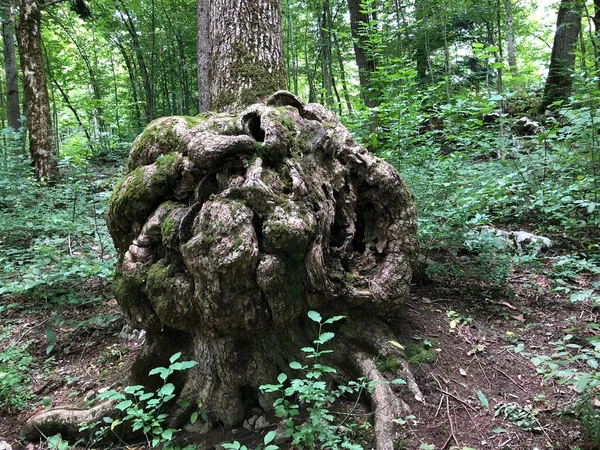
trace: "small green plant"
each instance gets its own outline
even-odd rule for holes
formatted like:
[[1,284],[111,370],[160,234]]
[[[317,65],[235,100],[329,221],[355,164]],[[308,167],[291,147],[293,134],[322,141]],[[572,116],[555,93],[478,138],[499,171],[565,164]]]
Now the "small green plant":
[[[596,447],[600,446],[600,413],[591,405],[596,401],[600,400],[600,394],[598,390],[600,383],[600,338],[595,334],[583,339],[576,339],[573,334],[567,334],[561,340],[550,343],[554,346],[552,355],[537,355],[531,358],[532,363],[536,366],[539,373],[543,374],[545,379],[554,379],[557,383],[573,386],[580,396],[574,407],[569,411],[577,417],[581,424],[586,437],[594,443]],[[592,323],[585,326],[594,333],[600,332],[600,325]]]
[[31,342],[19,345],[11,343],[4,351],[0,352],[0,410],[5,408],[18,410],[27,406],[29,401],[33,396],[32,388],[29,374],[32,370],[31,366],[32,362],[32,358],[27,349]]
[[[181,352],[171,355],[169,367],[158,367],[151,370],[148,375],[157,375],[163,380],[163,384],[156,392],[146,392],[142,385],[128,386],[123,391],[111,390],[100,394],[99,398],[119,402],[115,405],[116,409],[123,412],[124,416],[120,419],[104,418],[104,425],[96,432],[96,436],[100,438],[120,425],[125,424],[131,427],[132,431],[141,431],[144,435],[150,448],[155,448],[160,446],[164,449],[172,449],[177,448],[171,443],[178,430],[166,427],[167,414],[162,411],[163,407],[175,397],[175,386],[166,380],[175,372],[190,369],[198,363],[194,361],[178,361],[181,356]],[[97,426],[97,423],[90,426]],[[89,428],[89,425],[83,428]]]
[[[258,445],[255,450],[277,450],[280,448],[276,445],[270,443],[275,439],[276,435],[276,431],[271,431],[266,434],[263,440],[263,444]],[[227,450],[249,450],[245,445],[241,444],[237,441],[234,442],[222,444],[222,447]]]
[[[292,437],[292,443],[306,449],[328,448],[333,449],[362,450],[362,446],[351,442],[337,433],[339,427],[333,424],[334,417],[329,410],[329,406],[337,399],[346,394],[360,394],[363,390],[371,391],[374,387],[374,382],[360,378],[345,385],[341,385],[334,389],[329,388],[325,378],[328,374],[337,373],[335,368],[322,364],[321,360],[323,356],[333,351],[322,347],[335,337],[335,333],[323,331],[323,327],[342,320],[345,316],[335,316],[325,320],[316,311],[308,311],[308,317],[319,325],[318,336],[313,342],[314,346],[300,349],[306,354],[306,359],[312,360],[312,364],[304,364],[294,361],[288,365],[293,370],[303,373],[302,377],[288,380],[288,374],[282,373],[277,377],[278,384],[260,386],[261,390],[268,393],[277,393],[281,395],[274,403],[275,411],[278,416],[284,418],[287,428],[287,435]],[[299,416],[301,407],[305,407],[309,416],[307,420],[298,425],[295,420]],[[242,450],[247,448],[236,441],[225,445],[225,449]],[[265,450],[276,450],[278,447],[268,443],[265,436]],[[397,384],[405,384],[404,380],[398,379],[391,382]]]

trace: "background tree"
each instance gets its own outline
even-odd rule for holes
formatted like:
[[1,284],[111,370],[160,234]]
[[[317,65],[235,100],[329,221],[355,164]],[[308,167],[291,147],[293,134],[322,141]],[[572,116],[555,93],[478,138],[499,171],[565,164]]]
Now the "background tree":
[[545,84],[543,97],[540,108],[543,110],[547,109],[551,104],[557,101],[566,101],[571,94],[573,83],[573,74],[575,62],[575,51],[581,30],[582,6],[581,0],[561,0],[557,16],[556,29],[550,62],[548,75]]
[[14,36],[15,12],[15,5],[10,1],[6,0],[0,3],[2,22],[2,36],[4,47],[4,64],[6,79],[7,113],[8,125],[17,131],[21,126],[21,114],[16,51]]
[[20,5],[17,32],[21,67],[23,75],[24,103],[27,111],[27,127],[29,134],[29,144],[31,157],[34,163],[35,175],[38,179],[43,179],[53,183],[59,176],[57,160],[53,145],[49,98],[44,67],[41,32],[41,8],[37,0],[21,0]]

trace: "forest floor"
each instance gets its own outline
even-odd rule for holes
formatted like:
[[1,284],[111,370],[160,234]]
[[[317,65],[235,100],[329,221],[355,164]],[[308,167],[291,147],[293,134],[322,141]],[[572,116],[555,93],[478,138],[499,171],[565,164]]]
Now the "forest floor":
[[[485,284],[441,278],[426,285],[413,286],[411,299],[397,324],[398,341],[402,343],[424,395],[424,402],[410,401],[412,415],[399,419],[404,436],[397,444],[398,449],[498,449],[594,449],[585,440],[585,431],[579,421],[565,413],[580,396],[572,387],[544,380],[530,359],[535,355],[549,355],[555,352],[555,343],[569,334],[574,341],[581,341],[595,332],[585,325],[597,322],[599,312],[587,301],[574,302],[553,292],[546,263],[534,270],[513,267],[504,286],[494,293]],[[24,298],[12,297],[0,299],[0,308],[3,312],[2,330],[11,332],[9,338],[0,340],[0,352],[12,342],[29,343],[28,351],[34,359],[25,366],[36,396],[28,404],[39,406],[18,411],[0,411],[0,441],[8,441],[14,450],[23,448],[34,450],[43,446],[18,441],[19,430],[28,417],[50,405],[83,405],[102,389],[118,387],[125,382],[124,375],[141,347],[143,338],[122,335],[124,321],[105,284],[91,280],[84,288],[101,300],[58,311],[51,304],[34,308]],[[217,427],[200,439],[182,432],[183,440],[198,442],[207,450],[219,442],[237,439],[253,449],[273,426],[256,432],[241,429],[228,432]],[[372,429],[366,414],[354,416],[358,423],[351,426],[367,450]],[[44,325],[57,314],[65,315],[64,325],[55,329],[54,347],[50,349]],[[598,281],[599,277],[583,272],[570,282],[583,289]],[[391,378],[397,377],[395,361],[378,361],[378,367]]]

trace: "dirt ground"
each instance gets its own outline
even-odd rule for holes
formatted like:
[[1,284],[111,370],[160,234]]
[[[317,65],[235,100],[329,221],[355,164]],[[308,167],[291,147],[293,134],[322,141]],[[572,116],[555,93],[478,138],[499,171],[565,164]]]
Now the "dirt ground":
[[[405,347],[415,375],[424,395],[424,402],[410,399],[412,414],[398,419],[403,435],[396,445],[397,449],[540,449],[593,449],[590,443],[586,443],[577,421],[562,412],[577,400],[577,393],[570,387],[543,380],[530,360],[533,355],[553,353],[552,342],[560,339],[568,332],[580,339],[593,332],[585,328],[585,324],[597,322],[598,312],[587,302],[574,303],[553,293],[551,280],[544,274],[519,270],[511,272],[506,286],[499,292],[493,292],[484,284],[439,279],[434,283],[413,287],[410,301],[401,317],[397,318],[398,339]],[[0,410],[0,441],[7,441],[15,449],[36,450],[40,445],[18,441],[20,427],[31,415],[47,406],[83,404],[101,389],[119,386],[125,382],[124,374],[142,345],[142,340],[136,338],[125,340],[120,335],[124,322],[106,287],[92,284],[90,289],[105,299],[66,310],[62,314],[75,320],[56,328],[56,346],[47,357],[48,341],[44,332],[45,324],[58,313],[54,307],[32,309],[23,298],[3,298],[0,305],[7,306],[2,313],[0,325],[10,327],[11,337],[0,342],[2,351],[11,341],[30,342],[29,350],[34,358],[35,371],[29,372],[35,394],[31,404],[38,406],[20,411]],[[184,440],[198,442],[207,449],[221,441],[243,440],[253,447],[271,427],[259,432],[251,432],[241,429],[228,432],[217,427],[201,438],[183,434]],[[365,407],[357,411],[355,432],[362,436],[367,450],[371,431]],[[396,378],[397,364],[393,361],[377,361],[378,367],[391,378]],[[584,287],[595,281],[591,275],[584,274],[574,282]],[[107,321],[72,325],[103,314]]]

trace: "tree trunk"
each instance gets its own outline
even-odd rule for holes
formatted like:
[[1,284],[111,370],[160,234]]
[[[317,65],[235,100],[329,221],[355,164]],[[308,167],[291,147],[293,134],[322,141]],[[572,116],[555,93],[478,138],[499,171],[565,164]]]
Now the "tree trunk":
[[[231,0],[212,0],[210,4],[208,19],[204,16],[201,23],[205,26],[207,19],[210,39],[206,39],[199,24],[199,43],[198,54],[202,76],[206,83],[202,95],[210,95],[209,105],[212,110],[220,111],[241,105],[248,105],[286,86],[284,63],[281,13],[280,2],[273,0],[252,0],[243,2]],[[206,11],[205,0],[199,0],[199,10]],[[206,60],[207,66],[202,66]]]
[[4,65],[6,76],[7,115],[8,125],[17,131],[21,126],[21,118],[17,66],[15,50],[14,31],[14,13],[12,4],[9,2],[2,2],[3,13],[2,32],[2,36],[4,44]]
[[359,72],[359,81],[361,88],[361,93],[366,105],[370,107],[378,106],[379,102],[377,96],[373,91],[371,77],[376,69],[376,62],[372,51],[369,51],[368,36],[364,28],[370,21],[369,14],[365,12],[361,4],[361,0],[348,0],[350,19],[354,50],[356,62]]
[[[119,254],[114,294],[131,323],[148,331],[147,349],[134,368],[134,382],[147,383],[147,373],[178,350],[201,363],[181,385],[180,397],[196,405],[200,399],[211,419],[230,427],[243,422],[253,397],[265,409],[271,400],[256,388],[275,379],[308,341],[312,329],[305,322],[306,311],[314,308],[325,314],[346,314],[351,318],[345,333],[355,333],[372,320],[384,336],[386,327],[377,317],[386,317],[406,302],[416,248],[416,220],[411,195],[394,168],[357,145],[331,112],[316,104],[304,105],[290,94],[280,92],[270,97],[266,104],[257,104],[236,115],[222,114],[190,123],[190,119],[174,117],[155,120],[132,146],[126,177],[117,187],[109,203],[108,226]],[[378,348],[368,337],[362,345],[340,336],[340,344],[349,346],[333,360],[340,373],[363,375],[355,366],[358,352],[376,353],[384,350],[388,333]],[[192,411],[187,409],[172,411],[172,418],[179,426]]]
[[561,0],[557,20],[557,28],[555,34],[550,63],[548,76],[546,81],[542,103],[540,107],[542,111],[546,110],[553,102],[560,101],[566,101],[571,94],[573,81],[572,78],[575,62],[575,51],[579,34],[581,30],[582,7],[581,0]]
[[52,144],[51,123],[49,100],[44,69],[41,34],[41,11],[37,0],[21,0],[20,7],[20,18],[17,30],[21,66],[23,74],[24,99],[27,106],[27,126],[29,133],[30,153],[34,163],[35,175],[37,179],[53,182],[57,180],[59,176],[58,167]]
[[515,45],[514,41],[515,39],[514,33],[513,14],[513,9],[512,0],[505,0],[506,22],[506,28],[507,34],[506,38],[507,44],[507,52],[509,68],[511,73],[514,78],[518,78],[519,74],[517,65]]
[[322,84],[324,89],[325,97],[325,103],[330,109],[333,104],[333,91],[332,68],[332,53],[331,49],[332,45],[331,36],[331,22],[330,18],[331,12],[328,0],[324,0],[321,18],[319,25],[321,52]]

